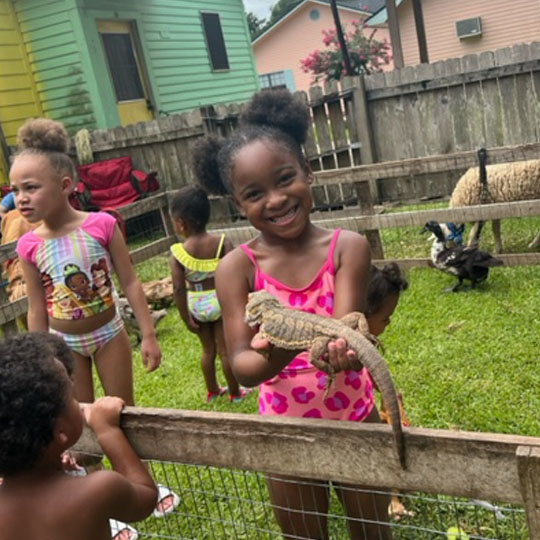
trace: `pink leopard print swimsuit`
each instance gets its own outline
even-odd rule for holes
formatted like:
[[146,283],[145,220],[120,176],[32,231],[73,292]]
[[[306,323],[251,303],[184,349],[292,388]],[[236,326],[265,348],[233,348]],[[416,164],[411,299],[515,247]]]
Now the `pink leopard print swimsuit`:
[[[263,415],[276,415],[358,421],[364,420],[372,410],[374,404],[372,383],[365,367],[360,371],[345,371],[337,374],[327,399],[323,400],[324,391],[327,375],[314,367],[309,361],[308,352],[303,352],[297,356],[276,376],[260,385],[259,400],[259,413]],[[304,288],[294,289],[283,284],[261,271],[250,248],[244,244],[240,245],[255,267],[254,291],[264,289],[279,299],[282,304],[288,307],[329,317],[333,315],[335,270],[334,265],[334,253],[340,231],[338,228],[334,233],[329,247],[327,259],[313,280]]]

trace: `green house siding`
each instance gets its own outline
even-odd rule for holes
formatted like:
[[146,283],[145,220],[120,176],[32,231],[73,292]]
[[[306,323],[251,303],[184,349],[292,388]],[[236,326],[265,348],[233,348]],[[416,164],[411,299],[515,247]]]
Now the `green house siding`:
[[[156,108],[162,115],[182,112],[205,105],[236,102],[248,99],[259,87],[242,0],[114,0],[10,0],[16,13],[29,63],[34,78],[39,104],[45,115],[64,122],[72,133],[83,126],[92,129],[118,126],[120,122],[114,91],[97,25],[98,20],[133,21],[136,27],[148,80],[150,96]],[[205,11],[219,14],[230,68],[222,71],[212,71],[200,14]]]
[[[89,49],[97,53],[101,45],[95,20],[102,19],[134,20],[136,24],[149,81],[150,90],[157,110],[169,114],[182,112],[204,105],[233,102],[246,100],[259,88],[248,30],[241,0],[161,0],[133,0],[129,3],[124,0],[77,0],[80,10],[81,21]],[[229,70],[213,72],[211,65],[201,21],[200,13],[205,11],[219,14],[230,66]],[[91,60],[94,72],[103,78],[101,86],[101,100],[107,111],[114,103],[114,93],[103,54],[93,54]]]
[[87,85],[88,75],[82,68],[83,57],[80,45],[77,40],[72,18],[74,11],[74,4],[69,0],[14,0],[14,5],[37,90],[40,105],[45,115],[64,122],[69,131],[73,132],[81,127],[96,128],[97,124],[91,95]]

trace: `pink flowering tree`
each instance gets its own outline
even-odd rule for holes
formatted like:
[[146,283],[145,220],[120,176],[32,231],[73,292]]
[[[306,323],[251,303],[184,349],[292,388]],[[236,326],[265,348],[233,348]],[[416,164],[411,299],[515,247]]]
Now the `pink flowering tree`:
[[[390,64],[391,58],[391,47],[387,40],[379,41],[374,38],[377,29],[366,31],[364,21],[351,21],[352,29],[348,30],[344,25],[344,35],[348,50],[351,64],[354,74],[367,73],[382,71],[382,66]],[[323,30],[323,43],[327,49],[314,51],[301,61],[301,67],[304,72],[313,74],[313,83],[322,80],[340,80],[346,73],[342,53],[335,29]]]

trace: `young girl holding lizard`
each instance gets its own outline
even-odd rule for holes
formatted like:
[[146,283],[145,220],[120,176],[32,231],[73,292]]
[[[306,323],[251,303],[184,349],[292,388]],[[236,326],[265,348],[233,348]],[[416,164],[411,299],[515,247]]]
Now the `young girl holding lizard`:
[[[112,280],[112,269],[116,270],[121,285],[134,311],[142,332],[141,352],[143,363],[149,372],[159,367],[161,356],[143,290],[133,268],[125,242],[114,218],[105,212],[88,213],[75,210],[67,200],[73,188],[75,173],[74,166],[68,154],[69,138],[62,124],[48,119],[29,120],[19,129],[19,148],[10,171],[10,178],[18,210],[31,223],[42,221],[40,226],[20,237],[17,246],[28,294],[28,325],[30,331],[50,331],[62,336],[74,353],[76,361],[74,377],[75,395],[81,402],[92,402],[94,398],[92,367],[92,359],[106,394],[121,397],[129,406],[134,404],[131,349],[129,339],[115,305],[116,292]],[[106,279],[95,280],[97,267],[105,269]]]
[[[218,236],[208,233],[206,227],[210,217],[210,205],[206,192],[199,187],[185,186],[176,192],[172,198],[170,206],[170,215],[177,233],[186,240],[171,246],[170,266],[172,274],[174,297],[179,313],[187,328],[198,336],[202,346],[201,366],[207,390],[207,402],[223,395],[228,389],[230,402],[242,401],[247,391],[239,387],[228,362],[222,329],[221,310],[217,297],[214,280],[215,271],[221,258],[233,248],[232,243],[224,235]],[[217,382],[215,366],[216,348],[221,360],[224,374],[229,388],[221,387]]]
[[[225,142],[210,138],[200,144],[195,151],[196,174],[206,189],[214,193],[230,193],[241,212],[260,233],[257,237],[229,253],[218,266],[216,280],[218,296],[222,307],[226,342],[233,370],[238,380],[248,386],[260,385],[259,414],[376,422],[380,420],[374,404],[370,378],[353,351],[348,350],[344,339],[329,343],[327,360],[338,373],[329,396],[324,400],[326,375],[310,365],[306,352],[280,350],[263,341],[252,343],[254,331],[243,321],[248,292],[265,289],[289,307],[337,318],[350,312],[365,310],[370,257],[369,245],[365,237],[350,231],[329,231],[312,225],[309,217],[313,201],[310,188],[313,175],[301,148],[306,136],[309,117],[307,108],[288,91],[261,91],[254,96],[243,115],[238,129]],[[329,501],[329,485],[323,481],[309,484],[289,478],[273,476],[267,480],[276,516],[286,538],[328,538],[327,516]],[[348,486],[333,484],[349,518],[348,524],[352,538],[390,538],[389,527],[379,523],[387,520],[387,498],[361,492]],[[261,353],[261,349],[269,349],[269,360]]]

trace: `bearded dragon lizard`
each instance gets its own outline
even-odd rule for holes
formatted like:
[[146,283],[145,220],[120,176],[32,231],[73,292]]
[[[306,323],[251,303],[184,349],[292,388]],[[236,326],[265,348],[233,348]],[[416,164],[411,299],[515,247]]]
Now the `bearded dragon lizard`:
[[360,312],[351,313],[339,320],[287,308],[281,305],[277,299],[265,290],[249,293],[245,314],[246,323],[253,328],[258,327],[258,332],[254,339],[265,339],[278,348],[293,350],[309,350],[310,362],[318,369],[328,374],[327,388],[325,394],[325,399],[335,376],[333,367],[322,358],[327,349],[328,342],[340,338],[345,340],[349,348],[355,351],[359,359],[368,371],[380,392],[390,417],[398,456],[402,468],[406,469],[404,440],[397,396],[391,376],[386,363],[370,340],[366,336],[370,336],[365,316]]

